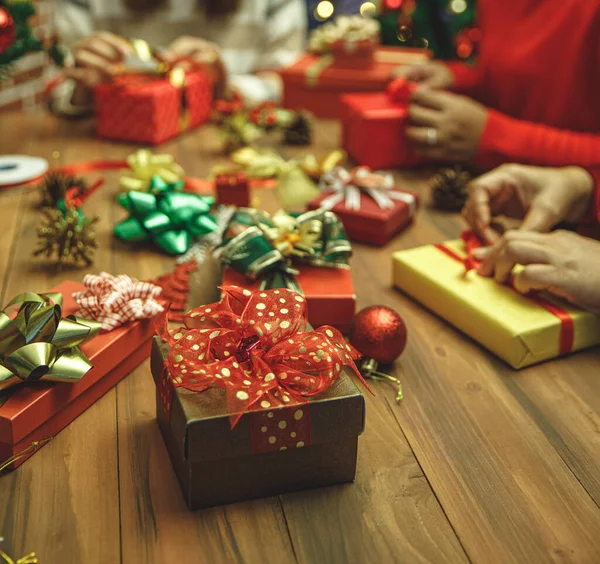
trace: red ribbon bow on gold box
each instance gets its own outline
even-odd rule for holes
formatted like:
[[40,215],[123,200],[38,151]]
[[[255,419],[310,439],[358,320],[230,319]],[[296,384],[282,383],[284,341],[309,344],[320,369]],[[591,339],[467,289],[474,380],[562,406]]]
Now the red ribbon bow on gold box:
[[157,328],[158,335],[171,346],[167,366],[173,387],[182,387],[195,392],[201,392],[213,386],[227,390],[227,401],[233,429],[245,411],[259,411],[306,403],[310,397],[320,394],[335,382],[345,366],[350,366],[366,388],[369,389],[353,363],[361,354],[347,343],[339,331],[327,325],[309,332],[306,299],[299,294],[283,288],[256,292],[234,286],[224,286],[222,301],[194,309],[184,319],[186,329],[175,332],[169,332],[166,313],[160,318]]

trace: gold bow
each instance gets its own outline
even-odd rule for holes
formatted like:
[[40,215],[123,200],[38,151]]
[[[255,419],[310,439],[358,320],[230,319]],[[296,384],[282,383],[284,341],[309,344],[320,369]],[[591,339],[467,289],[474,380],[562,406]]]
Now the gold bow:
[[278,182],[277,194],[284,207],[291,209],[307,206],[306,204],[320,195],[320,191],[314,181],[318,181],[322,175],[329,172],[342,163],[347,157],[345,151],[339,149],[331,152],[320,160],[313,154],[309,153],[287,161],[276,152],[246,147],[231,154],[230,158],[234,163],[243,168],[249,178],[277,178]]
[[0,557],[3,558],[6,564],[36,564],[39,562],[34,551],[21,558],[15,561],[9,556],[4,551],[0,550]]
[[272,227],[262,227],[263,231],[268,239],[272,242],[273,246],[285,257],[295,257],[306,259],[316,256],[321,245],[321,241],[323,229],[323,222],[318,220],[314,219],[301,223],[294,217],[282,210],[271,216],[271,222],[275,225]]
[[182,167],[176,163],[174,157],[169,154],[153,154],[149,149],[140,149],[127,157],[127,163],[130,168],[120,176],[119,183],[122,189],[128,191],[132,190],[143,191],[148,191],[152,178],[156,176],[160,177],[166,184],[173,184],[181,182],[185,173]]
[[[62,295],[58,293],[41,294],[24,293],[15,297],[0,314],[0,391],[22,382],[35,382],[39,380],[74,383],[82,378],[93,366],[78,346],[100,333],[100,324],[94,321],[80,319],[74,316],[62,317]],[[20,306],[13,318],[8,315],[15,306]]]
[[350,46],[362,41],[372,40],[379,43],[380,25],[378,21],[358,15],[352,15],[350,16],[340,16],[332,22],[323,25],[314,30],[310,35],[308,47],[308,51],[318,54],[324,54],[329,53],[336,42],[341,41]]

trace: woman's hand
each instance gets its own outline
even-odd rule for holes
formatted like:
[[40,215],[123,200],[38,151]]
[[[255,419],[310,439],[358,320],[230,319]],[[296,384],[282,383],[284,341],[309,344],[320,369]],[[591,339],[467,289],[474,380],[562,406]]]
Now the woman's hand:
[[487,117],[487,111],[484,106],[464,96],[419,86],[411,95],[411,101],[408,112],[409,124],[406,131],[407,136],[414,146],[417,153],[430,160],[448,162],[468,162],[475,157]]
[[98,31],[84,38],[75,45],[74,52],[75,66],[66,70],[66,74],[77,81],[81,85],[88,89],[92,89],[112,76],[117,67],[132,51],[131,45],[123,38],[104,31]]
[[446,64],[438,61],[434,61],[423,65],[403,66],[396,71],[395,76],[402,77],[411,81],[430,88],[443,90],[452,88],[454,84],[454,76]]
[[600,313],[600,242],[566,231],[557,231],[550,234],[542,234],[529,232],[509,231],[492,248],[474,250],[475,257],[484,259],[477,270],[483,276],[493,276],[499,283],[507,281],[515,265],[524,265],[523,269],[516,272],[513,279],[515,288],[522,293],[533,291],[547,291],[595,313]]
[[524,220],[519,231],[530,231],[547,232],[562,221],[578,223],[589,209],[594,188],[593,180],[585,170],[575,167],[556,169],[511,164],[502,166],[474,180],[469,187],[469,196],[462,213],[469,226],[488,244],[493,244],[501,236],[490,226],[494,216],[501,215]]

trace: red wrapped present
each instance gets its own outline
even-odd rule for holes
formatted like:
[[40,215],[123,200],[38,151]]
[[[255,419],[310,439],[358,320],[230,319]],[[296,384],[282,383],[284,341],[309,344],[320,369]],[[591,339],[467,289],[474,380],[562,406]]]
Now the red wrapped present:
[[239,207],[250,207],[250,192],[248,179],[246,173],[242,171],[234,171],[232,172],[224,172],[216,174],[215,179],[215,187],[217,195],[217,203],[225,205],[231,205]]
[[417,165],[421,160],[410,146],[405,134],[408,116],[408,107],[411,85],[402,79],[395,79],[386,92],[362,94],[346,94],[341,97],[342,117],[342,146],[357,163],[375,169],[404,167]]
[[394,179],[390,173],[372,172],[367,167],[359,167],[350,171],[337,167],[322,177],[320,184],[325,193],[308,204],[308,209],[312,210],[320,208],[331,209],[342,221],[349,240],[383,246],[413,221],[419,204],[419,195],[415,192],[396,189]]
[[364,399],[348,376],[353,372],[360,378],[353,361],[359,355],[333,327],[324,327],[311,332],[306,319],[306,300],[297,293],[284,289],[251,292],[232,286],[224,287],[222,301],[194,309],[185,318],[185,328],[169,332],[166,324],[158,331],[163,341],[154,340],[151,367],[157,390],[157,417],[173,465],[190,510],[353,480],[356,468],[358,438],[364,426]]
[[[0,466],[5,460],[14,459],[8,468],[15,468],[21,464],[41,446],[70,423],[112,387],[148,357],[150,352],[150,343],[154,328],[151,320],[146,319],[127,324],[105,333],[101,333],[86,341],[73,353],[67,356],[61,353],[57,358],[63,360],[64,366],[56,367],[56,375],[44,365],[34,369],[26,380],[41,380],[5,389],[0,396]],[[72,282],[63,282],[52,291],[63,295],[62,315],[67,316],[75,314],[79,308],[72,296],[76,292],[86,290],[83,284]],[[84,375],[77,380],[71,373],[75,361],[75,369],[83,363]],[[0,369],[10,367],[10,358],[0,357]],[[75,383],[59,382],[70,378]]]
[[97,132],[99,137],[146,144],[157,145],[177,136],[184,131],[198,126],[208,120],[211,114],[212,96],[212,81],[208,75],[198,70],[185,74],[185,85],[181,87],[173,85],[169,79],[137,75],[125,75],[97,87],[95,93],[95,104],[97,120]]
[[[324,325],[332,325],[343,333],[348,332],[356,311],[356,296],[350,270],[307,266],[300,266],[296,279],[302,290],[306,299],[308,308],[308,318],[311,325],[317,327]],[[226,268],[223,273],[222,285],[236,285],[252,291],[260,289],[261,281],[249,281],[246,276],[230,268]]]
[[326,210],[311,211],[300,214],[290,214],[280,211],[272,215],[260,210],[239,208],[231,216],[215,254],[224,267],[223,284],[240,286],[251,291],[261,288],[291,288],[305,295],[308,306],[309,322],[316,327],[326,324],[332,325],[344,332],[348,329],[354,317],[356,298],[349,265],[352,250],[341,221],[334,213]]
[[322,118],[340,118],[342,114],[340,106],[340,95],[349,92],[380,92],[384,90],[399,66],[413,64],[423,64],[431,58],[431,54],[428,50],[390,47],[377,47],[374,52],[372,65],[365,69],[359,57],[356,65],[351,65],[352,57],[341,58],[337,63],[332,54],[322,56],[307,54],[289,68],[280,71],[284,86],[283,101],[285,107],[297,110],[305,109]]
[[331,46],[331,53],[334,59],[334,64],[336,68],[361,69],[367,69],[372,68],[375,63],[375,52],[379,44],[378,39],[367,39],[357,42],[350,42],[342,40],[335,41]]

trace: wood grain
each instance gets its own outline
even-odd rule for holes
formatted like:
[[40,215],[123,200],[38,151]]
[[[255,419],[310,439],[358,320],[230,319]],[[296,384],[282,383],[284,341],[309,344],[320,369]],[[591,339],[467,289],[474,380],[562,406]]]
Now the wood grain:
[[[399,183],[421,192],[423,207],[416,223],[383,249],[355,245],[352,273],[360,307],[382,302],[400,311],[409,328],[409,344],[393,372],[403,380],[406,398],[401,406],[395,405],[393,389],[384,383],[372,383],[375,396],[367,395],[367,426],[360,442],[356,483],[189,513],[183,501],[155,420],[155,392],[147,361],[17,470],[0,476],[0,535],[6,538],[1,547],[17,557],[35,549],[42,562],[72,563],[255,562],[299,563],[428,562],[600,562],[600,360],[595,350],[517,373],[391,287],[391,252],[456,237],[462,228],[458,216],[428,209],[428,170],[399,175]],[[29,188],[0,192],[0,297],[3,302],[24,289],[43,291],[68,278],[80,279],[87,270],[57,269],[44,260],[31,258],[38,223],[37,194]],[[99,142],[93,138],[93,122],[62,122],[42,114],[2,114],[0,121],[0,152],[37,154],[48,158],[58,150],[60,164],[90,159],[126,157],[132,146]],[[117,173],[107,173],[105,186],[86,203],[87,213],[101,216],[97,229],[99,248],[92,271],[125,272],[143,280],[171,271],[175,261],[149,248],[114,240],[111,229],[125,214],[115,203]],[[210,125],[165,145],[160,151],[172,152],[190,175],[205,176],[215,164],[224,162],[217,129]],[[322,155],[338,146],[339,125],[321,120],[315,124],[315,153]],[[277,210],[274,191],[263,190],[256,194],[263,208]],[[214,274],[208,265],[199,275],[211,289]],[[286,157],[303,153],[303,149],[285,149]]]

